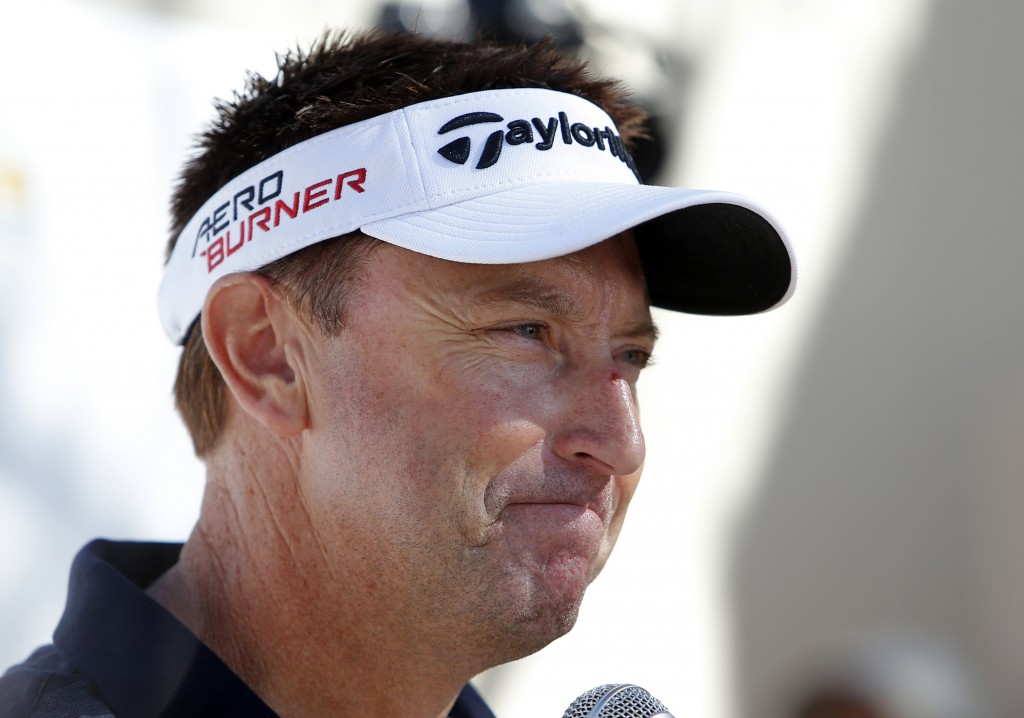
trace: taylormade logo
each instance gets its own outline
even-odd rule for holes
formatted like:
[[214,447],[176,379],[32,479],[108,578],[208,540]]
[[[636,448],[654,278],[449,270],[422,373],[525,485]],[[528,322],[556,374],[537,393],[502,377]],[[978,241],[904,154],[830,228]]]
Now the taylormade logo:
[[[638,174],[633,160],[624,146],[620,136],[610,127],[598,128],[578,122],[572,123],[565,112],[558,112],[557,117],[512,120],[506,124],[504,129],[496,129],[487,136],[475,166],[479,169],[489,168],[498,162],[505,144],[512,146],[532,144],[536,150],[550,151],[557,141],[567,145],[575,143],[583,147],[606,151],[626,164],[634,174]],[[473,125],[501,123],[505,121],[501,115],[491,112],[479,111],[460,115],[446,122],[438,131],[439,136]],[[472,151],[472,142],[469,136],[461,136],[438,149],[438,154],[456,164],[462,165],[469,161]]]

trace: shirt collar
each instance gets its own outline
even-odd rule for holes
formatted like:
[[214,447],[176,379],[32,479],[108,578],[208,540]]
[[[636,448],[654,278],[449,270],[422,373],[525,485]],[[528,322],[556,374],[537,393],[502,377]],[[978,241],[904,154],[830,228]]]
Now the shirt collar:
[[[55,647],[82,673],[90,679],[116,715],[122,718],[171,718],[213,715],[223,718],[277,718],[275,713],[225,664],[183,624],[145,593],[145,588],[178,561],[181,544],[116,542],[97,540],[85,546],[73,561],[66,609],[54,635]],[[471,685],[466,685],[451,712],[452,718],[495,718]]]
[[77,555],[72,566],[66,610],[54,635],[54,644],[77,669],[90,678],[116,715],[127,718],[215,715],[230,718],[247,716],[276,718],[276,714],[243,683],[241,679],[175,617],[148,596],[143,589],[178,561],[181,544],[121,543],[99,540],[91,542]]

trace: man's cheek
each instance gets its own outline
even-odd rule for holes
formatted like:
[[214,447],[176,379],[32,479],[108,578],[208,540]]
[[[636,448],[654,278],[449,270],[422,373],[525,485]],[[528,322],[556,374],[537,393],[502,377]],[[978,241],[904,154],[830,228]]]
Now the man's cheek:
[[620,522],[637,489],[643,469],[643,465],[630,475],[616,477],[615,480],[618,485],[618,497],[619,503],[615,511]]
[[616,504],[608,527],[608,539],[611,544],[616,540],[625,518],[628,507],[638,486],[643,467],[630,475],[615,477],[616,487],[615,498]]

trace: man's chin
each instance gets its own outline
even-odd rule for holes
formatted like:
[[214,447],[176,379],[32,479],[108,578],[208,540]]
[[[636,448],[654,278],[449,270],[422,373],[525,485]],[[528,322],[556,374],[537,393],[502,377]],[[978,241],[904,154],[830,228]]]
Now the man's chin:
[[516,655],[504,656],[504,660],[514,660],[533,653],[569,632],[576,623],[583,598],[590,582],[599,569],[598,563],[603,563],[601,547],[594,544],[601,539],[594,537],[587,541],[570,541],[561,536],[558,547],[519,543],[503,547],[507,558],[514,557],[502,573],[505,579],[494,582],[480,598],[491,603],[497,612],[486,623],[496,632],[492,637]]
[[524,615],[508,627],[502,643],[506,653],[500,662],[507,662],[519,659],[535,653],[566,634],[575,626],[579,614],[580,600],[574,604],[557,606],[550,604],[537,608],[528,615]]
[[524,642],[525,655],[536,651],[570,631],[576,623],[582,601],[592,573],[592,567],[583,558],[563,556],[549,560],[540,576],[536,576],[528,598],[519,615],[512,623],[512,630],[519,635]]

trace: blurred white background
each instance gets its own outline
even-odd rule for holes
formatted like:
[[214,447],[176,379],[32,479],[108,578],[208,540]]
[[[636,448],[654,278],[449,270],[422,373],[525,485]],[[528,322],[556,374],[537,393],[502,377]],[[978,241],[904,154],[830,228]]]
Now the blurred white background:
[[[665,339],[641,389],[649,448],[647,471],[616,554],[589,594],[576,630],[543,652],[480,677],[479,685],[501,718],[558,716],[578,694],[603,682],[634,682],[647,688],[680,716],[785,718],[816,691],[837,687],[872,695],[887,718],[1023,714],[1024,576],[1017,557],[1024,542],[1024,341],[1017,323],[1024,298],[1024,245],[1019,218],[1024,100],[1019,74],[1024,52],[1014,33],[1024,25],[1024,5],[988,0],[968,4],[945,0],[637,0],[626,8],[611,0],[574,0],[566,4],[597,71],[626,79],[661,120],[667,152],[658,181],[748,193],[770,207],[789,229],[800,259],[801,287],[790,305],[767,315],[728,320],[658,314]],[[155,310],[171,185],[196,133],[212,118],[211,101],[241,87],[245,71],[274,72],[274,52],[307,43],[324,27],[367,27],[379,19],[379,4],[346,0],[280,3],[233,0],[8,0],[0,10],[0,586],[0,667],[19,660],[49,637],[62,609],[68,566],[77,549],[92,537],[184,540],[196,515],[203,478],[169,396],[178,353],[161,334]],[[449,32],[459,2],[434,0],[412,13],[421,28]],[[521,0],[519,6],[555,21],[559,3]]]

